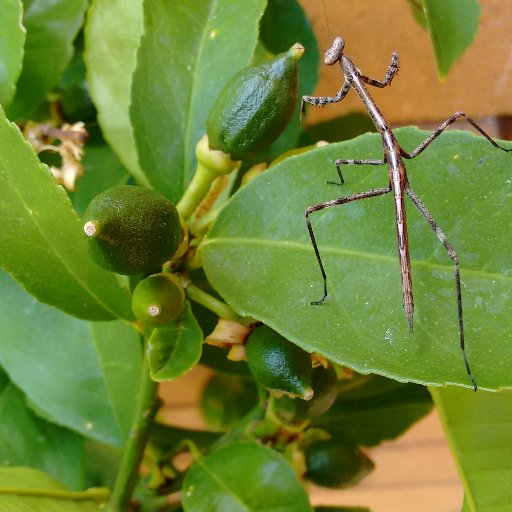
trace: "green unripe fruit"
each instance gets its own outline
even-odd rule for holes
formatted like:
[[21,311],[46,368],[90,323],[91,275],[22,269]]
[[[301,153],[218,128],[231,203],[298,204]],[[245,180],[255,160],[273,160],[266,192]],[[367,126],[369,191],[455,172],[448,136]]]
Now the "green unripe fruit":
[[311,355],[290,342],[268,327],[263,325],[257,328],[249,337],[245,345],[248,365],[257,382],[272,390],[278,391],[307,400],[311,399],[314,394],[310,384],[312,371]]
[[182,310],[185,298],[185,294],[178,277],[173,274],[167,273],[158,273],[150,276],[140,281],[134,289],[132,297],[132,310],[139,321],[146,325],[156,327],[164,325],[176,319],[180,314]]
[[318,442],[311,445],[305,451],[307,468],[306,477],[313,482],[324,487],[337,488],[345,488],[355,485],[374,469],[374,463],[363,453],[357,448],[353,446],[345,445],[333,440],[327,440]]
[[293,116],[296,107],[298,86],[298,69],[297,62],[304,52],[304,48],[297,44],[287,52],[278,55],[268,62],[243,69],[231,79],[221,92],[211,110],[207,119],[207,131],[210,147],[230,154],[232,158],[237,160],[249,157],[271,144],[283,131]]
[[287,396],[280,397],[273,400],[273,410],[278,417],[286,421],[301,421],[319,416],[325,413],[331,406],[334,402],[338,393],[338,382],[336,372],[332,366],[325,368],[320,366],[313,369],[311,381],[311,386],[314,392],[313,398],[308,401],[303,400],[299,398],[291,398]]
[[132,275],[159,271],[162,265],[172,257],[178,248],[181,237],[181,229],[179,215],[173,203],[160,194],[147,188],[137,186],[119,185],[106,190],[97,195],[90,203],[84,215],[84,231],[88,237],[90,256],[97,264],[108,270],[125,275]]

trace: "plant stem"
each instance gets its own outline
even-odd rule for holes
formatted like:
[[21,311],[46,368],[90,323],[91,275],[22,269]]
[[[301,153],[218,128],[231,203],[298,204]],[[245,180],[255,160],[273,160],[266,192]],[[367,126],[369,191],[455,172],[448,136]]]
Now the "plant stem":
[[190,299],[200,304],[214,313],[221,318],[236,321],[242,324],[244,324],[247,319],[240,317],[230,306],[209,294],[193,284],[189,284],[185,290],[186,296]]
[[130,437],[126,446],[114,486],[108,510],[112,512],[129,512],[133,492],[139,473],[139,469],[154,418],[160,406],[160,401],[157,396],[157,383],[150,378],[148,361],[144,351],[144,361],[142,366],[139,390],[140,394],[138,400]]

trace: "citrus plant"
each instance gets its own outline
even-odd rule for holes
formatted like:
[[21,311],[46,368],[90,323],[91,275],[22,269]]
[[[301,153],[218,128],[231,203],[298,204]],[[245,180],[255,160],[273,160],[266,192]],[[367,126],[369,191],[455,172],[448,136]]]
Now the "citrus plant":
[[[397,437],[432,409],[432,396],[443,420],[463,479],[467,512],[511,503],[510,485],[496,495],[493,479],[512,480],[509,456],[512,423],[509,392],[489,393],[511,386],[509,239],[488,223],[510,226],[510,155],[493,150],[484,140],[463,132],[444,134],[427,153],[407,166],[413,182],[460,252],[466,309],[468,353],[481,390],[473,394],[459,354],[451,263],[436,246],[429,228],[414,211],[410,218],[417,319],[414,334],[404,325],[394,239],[392,204],[378,200],[318,216],[315,227],[330,282],[330,298],[321,306],[310,305],[321,295],[322,283],[304,222],[304,208],[340,194],[331,184],[336,158],[380,158],[379,136],[371,133],[330,145],[311,140],[315,129],[299,126],[298,99],[314,90],[318,74],[318,50],[309,21],[296,0],[135,1],[105,0],[0,0],[0,105],[0,170],[2,230],[0,234],[0,461],[0,510],[66,512],[251,511],[312,512],[306,482],[337,488],[353,486],[374,469],[368,448]],[[179,378],[200,363],[212,370],[200,402],[208,431],[172,427],[159,419],[158,383]],[[419,21],[429,29],[443,76],[470,41],[467,33],[443,40],[457,14],[457,2],[424,2],[410,2]],[[381,168],[347,174],[344,195],[383,181]],[[427,135],[412,127],[395,131],[403,147],[413,147]],[[475,3],[465,13],[476,31]]]

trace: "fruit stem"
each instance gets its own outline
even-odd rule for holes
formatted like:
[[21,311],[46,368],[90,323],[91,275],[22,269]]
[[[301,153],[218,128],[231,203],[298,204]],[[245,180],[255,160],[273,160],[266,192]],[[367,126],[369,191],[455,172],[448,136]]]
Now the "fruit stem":
[[149,373],[149,364],[144,349],[144,354],[139,387],[139,395],[132,427],[128,441],[125,447],[119,470],[116,479],[108,508],[109,512],[127,512],[130,508],[133,491],[138,478],[139,470],[154,418],[161,404],[157,394],[158,383],[152,380]]
[[185,289],[185,293],[188,298],[200,304],[214,313],[221,318],[229,320],[232,320],[244,325],[248,323],[252,323],[254,320],[239,316],[231,307],[193,284],[189,284]]
[[177,209],[181,216],[187,220],[194,212],[197,207],[209,191],[214,180],[221,175],[227,174],[240,166],[240,162],[231,160],[231,156],[221,151],[213,150],[209,148],[207,135],[205,135],[196,146],[196,156],[198,161],[195,173],[183,196],[177,205]]

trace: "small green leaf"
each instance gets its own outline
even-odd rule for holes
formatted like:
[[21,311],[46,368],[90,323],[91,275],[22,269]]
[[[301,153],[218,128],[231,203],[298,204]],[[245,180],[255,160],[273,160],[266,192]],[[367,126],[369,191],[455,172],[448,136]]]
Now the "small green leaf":
[[72,56],[73,50],[72,43],[82,24],[85,10],[88,4],[87,0],[60,0],[48,2],[47,0],[34,0],[26,2],[23,20],[27,33],[22,72],[17,84],[17,90],[13,100],[8,110],[9,117],[16,120],[27,117],[46,98],[46,94],[52,90],[58,83],[62,73]]
[[0,104],[4,106],[8,105],[14,95],[16,89],[15,85],[21,72],[24,52],[24,48],[26,32],[21,22],[22,10],[23,8],[21,0],[3,0],[1,6],[2,14],[0,17]]
[[351,379],[341,382],[338,397],[327,413],[314,420],[313,425],[329,432],[335,438],[354,445],[373,446],[383,441],[396,438],[414,423],[427,414],[432,410],[432,402],[426,389],[422,386],[401,383],[374,375],[365,376],[357,375]]
[[512,459],[509,455],[512,451],[512,391],[503,391],[498,393],[474,392],[449,387],[445,389],[430,389],[453,454],[457,462],[465,493],[465,509],[469,512],[508,512],[512,501]]
[[5,273],[0,272],[0,323],[2,330],[0,341],[0,363],[15,384],[53,421],[90,437],[115,446],[122,446],[129,435],[135,407],[134,390],[138,382],[141,362],[141,352],[139,339],[133,328],[123,322],[91,323],[78,320],[51,307],[39,303],[20,288]]
[[105,137],[124,165],[141,185],[150,185],[139,167],[132,126],[130,122],[129,111],[131,96],[132,75],[135,68],[137,50],[143,30],[143,0],[135,0],[128,2],[121,0],[94,0],[88,14],[85,30],[85,57],[90,94],[98,112],[98,121]]
[[186,301],[181,315],[174,321],[163,327],[154,329],[148,341],[148,356],[151,378],[157,381],[173,380],[189,371],[200,360],[203,337],[202,332],[191,310],[189,302]]
[[71,488],[78,489],[83,487],[83,438],[71,431],[51,424],[35,416],[33,412],[28,409],[23,395],[13,384],[8,382],[5,386],[0,386],[0,416],[2,420],[0,424],[0,459],[3,466],[28,466],[43,470],[64,483]]
[[471,44],[477,32],[480,14],[479,0],[421,0],[427,27],[432,43],[436,60],[439,77],[444,80],[453,64]]
[[[471,387],[463,362],[459,342],[456,294],[453,263],[426,221],[406,198],[415,304],[414,332],[410,334],[403,310],[396,242],[395,214],[392,194],[314,213],[310,217],[328,278],[329,298],[321,305],[310,305],[322,297],[322,279],[304,221],[305,208],[327,200],[388,185],[388,169],[384,166],[346,166],[344,187],[326,184],[336,178],[335,158],[382,158],[381,137],[376,134],[368,134],[350,141],[331,145],[286,159],[241,189],[222,211],[202,247],[203,266],[212,285],[239,314],[255,317],[307,351],[316,352],[337,363],[350,366],[360,373],[376,373],[403,381],[442,385],[450,383]],[[467,132],[446,132],[418,157],[406,162],[411,187],[420,196],[458,253],[461,272],[467,354],[475,377],[480,387],[493,389],[512,386],[512,335],[510,311],[512,307],[510,263],[512,212],[511,154],[495,149],[485,140]],[[412,150],[429,134],[409,128],[395,131],[398,139],[406,150]]]
[[268,512],[270,503],[273,512],[313,512],[306,493],[293,470],[283,458],[271,449],[254,442],[239,442],[220,448],[206,457],[197,459],[187,474],[183,483],[183,505],[185,512],[195,512],[200,510],[204,512]]
[[233,375],[219,374],[214,374],[206,383],[202,393],[200,405],[202,415],[210,429],[217,431],[227,430],[246,415],[258,403],[258,390],[254,381],[249,379]]
[[2,229],[0,235],[0,265],[18,280],[24,288],[41,301],[50,304],[78,317],[93,320],[108,320],[118,317],[132,319],[129,291],[121,287],[114,275],[99,268],[88,258],[87,241],[82,229],[81,221],[75,213],[63,188],[55,184],[55,180],[46,166],[40,163],[32,147],[23,137],[16,125],[8,121],[0,108],[0,187],[2,194],[0,205],[0,216],[2,220]]
[[205,121],[212,105],[225,84],[237,71],[249,64],[257,39],[258,22],[264,10],[265,0],[256,0],[241,3],[230,0],[184,1],[177,3],[164,0],[152,0],[144,3],[144,32],[137,56],[137,65],[133,78],[131,116],[139,158],[139,163],[152,186],[175,202],[181,197],[194,172],[196,162],[195,155],[195,146],[205,132]]
[[92,489],[81,492],[70,491],[62,484],[45,473],[41,471],[25,467],[0,467],[0,510],[4,511],[29,512],[99,512],[104,509],[108,498],[108,489]]

